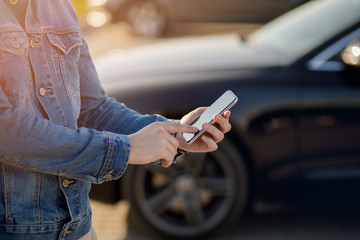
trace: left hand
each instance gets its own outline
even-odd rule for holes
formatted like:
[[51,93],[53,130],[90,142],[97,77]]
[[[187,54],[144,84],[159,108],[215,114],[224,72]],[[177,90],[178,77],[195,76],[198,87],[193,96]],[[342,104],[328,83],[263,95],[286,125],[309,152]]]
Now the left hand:
[[[192,144],[188,144],[180,134],[175,135],[179,142],[179,148],[191,152],[209,152],[217,150],[218,147],[217,144],[224,139],[224,134],[231,130],[231,125],[229,122],[231,112],[228,110],[221,115],[217,113],[214,117],[214,123],[212,124],[204,123],[202,126],[205,132],[194,142]],[[190,124],[200,116],[207,108],[205,107],[201,107],[194,110],[186,115],[181,119],[180,123],[185,124]]]

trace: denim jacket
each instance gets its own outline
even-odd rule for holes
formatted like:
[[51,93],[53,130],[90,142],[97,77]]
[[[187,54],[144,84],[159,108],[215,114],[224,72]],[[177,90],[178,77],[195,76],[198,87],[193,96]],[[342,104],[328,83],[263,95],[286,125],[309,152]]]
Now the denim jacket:
[[[29,239],[78,239],[89,231],[91,224],[91,212],[88,195],[92,183],[98,183],[118,179],[125,171],[130,150],[130,143],[127,135],[133,133],[152,122],[167,120],[159,116],[142,115],[106,96],[100,84],[89,54],[88,48],[82,36],[76,14],[69,0],[0,0],[0,239],[14,239],[18,240]],[[28,4],[24,21],[20,23],[11,10],[18,4]]]

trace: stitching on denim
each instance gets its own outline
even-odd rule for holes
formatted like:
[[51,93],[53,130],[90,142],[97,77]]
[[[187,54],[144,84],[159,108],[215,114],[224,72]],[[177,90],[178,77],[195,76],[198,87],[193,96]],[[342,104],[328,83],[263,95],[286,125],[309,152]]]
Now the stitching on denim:
[[113,139],[111,135],[107,132],[105,131],[103,132],[107,135],[108,143],[108,147],[106,155],[104,159],[103,166],[101,170],[100,171],[100,176],[99,174],[98,178],[101,182],[105,181],[102,179],[102,177],[109,167],[110,165],[114,149],[115,142],[114,144],[115,139]]
[[127,144],[126,153],[128,157],[123,161],[124,163],[118,175],[118,177],[121,177],[125,172],[127,168],[128,164],[128,158],[130,154],[131,149],[130,146],[131,148],[130,144],[130,140],[128,139],[129,140],[125,143]]
[[26,98],[28,98],[26,101],[28,108],[31,114],[35,115],[35,111],[31,101],[30,98],[30,94],[32,87],[33,82],[32,81],[31,67],[28,61],[26,61],[27,56],[28,54],[28,50],[26,56],[23,57],[22,60],[24,67],[26,75],[26,87],[27,85]]
[[[64,88],[69,101],[72,108],[75,114],[79,115],[79,111],[78,110],[74,104],[73,99],[72,101],[72,96],[69,92],[68,87],[65,85],[69,85],[68,80],[66,76],[64,65],[64,57],[60,54],[59,53],[56,49],[51,48],[51,51],[55,52],[55,55],[56,53],[58,57],[60,72],[60,76],[61,74],[62,79],[60,79],[60,81],[63,80],[64,82]],[[55,61],[51,61],[53,62]],[[54,64],[56,63],[52,63]]]
[[40,202],[39,204],[40,200],[41,182],[41,177],[40,173],[36,172],[35,174],[36,182],[35,180],[34,198],[34,217],[36,225],[41,223],[41,219]]
[[6,223],[10,224],[14,223],[12,221],[11,206],[10,191],[7,179],[7,175],[6,170],[7,166],[3,163],[1,163],[3,167],[3,175],[4,193],[4,202],[6,214],[5,219]]
[[81,33],[80,27],[77,25],[72,25],[74,26],[70,26],[62,28],[55,28],[51,26],[41,27],[26,27],[25,30],[26,32],[31,33],[37,33],[39,34],[48,33],[63,34],[70,33],[74,32]]

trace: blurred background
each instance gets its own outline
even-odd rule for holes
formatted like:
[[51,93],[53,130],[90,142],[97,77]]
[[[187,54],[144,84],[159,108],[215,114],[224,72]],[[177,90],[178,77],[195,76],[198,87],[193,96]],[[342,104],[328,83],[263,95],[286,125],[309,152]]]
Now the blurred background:
[[189,154],[181,157],[176,165],[166,170],[154,166],[138,167],[131,166],[119,181],[94,186],[91,194],[93,211],[93,224],[100,240],[143,239],[358,239],[360,234],[359,224],[360,140],[360,0],[251,0],[72,0],[101,80],[108,94],[142,113],[159,113],[171,118],[178,118],[195,107],[208,105],[227,89],[231,89],[240,97],[232,112],[233,129],[214,154]]

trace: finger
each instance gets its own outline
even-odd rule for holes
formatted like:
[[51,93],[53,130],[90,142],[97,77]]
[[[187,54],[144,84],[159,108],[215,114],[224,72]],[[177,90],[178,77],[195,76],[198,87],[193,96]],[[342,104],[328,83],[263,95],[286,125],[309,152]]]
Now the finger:
[[177,139],[171,136],[167,139],[166,138],[166,143],[164,143],[164,154],[166,154],[165,158],[170,160],[171,159],[177,154],[177,150],[179,146],[179,143]]
[[175,152],[171,151],[168,151],[164,158],[163,159],[161,163],[162,166],[165,167],[169,167],[173,162],[176,152],[176,149]]
[[166,131],[170,133],[178,133],[176,132],[183,133],[194,133],[198,131],[199,130],[195,127],[178,123],[161,123]]
[[170,135],[167,140],[168,140],[169,144],[171,144],[171,148],[169,150],[175,149],[175,151],[176,153],[179,146],[179,142],[178,139],[174,137],[171,135]]
[[208,107],[198,107],[198,108],[192,111],[192,114],[195,116],[200,116],[204,111],[208,109]]
[[164,166],[170,166],[174,158],[177,153],[177,150],[179,146],[179,143],[177,139],[170,135],[167,137],[162,139],[161,143],[162,149],[159,153],[160,154],[157,158],[161,158],[163,163],[161,164]]
[[213,139],[205,135],[202,135],[201,138],[203,142],[207,145],[207,151],[214,151],[218,149],[218,145],[215,143]]
[[224,139],[224,134],[220,129],[213,125],[205,123],[204,125],[203,123],[203,128],[207,133],[211,135],[212,138],[216,143],[219,142]]
[[217,126],[223,133],[226,133],[230,131],[231,129],[231,124],[229,122],[228,118],[227,118],[224,116],[217,114],[214,118],[216,125],[213,126]]
[[189,124],[193,123],[196,119],[198,119],[201,114],[208,108],[206,107],[200,107],[196,109],[186,115],[182,118],[180,123],[185,124]]
[[165,160],[163,159],[161,163],[161,164],[164,168],[168,168],[170,165],[171,167],[172,161]]
[[227,119],[229,119],[231,114],[231,111],[229,110],[227,110],[221,115]]

